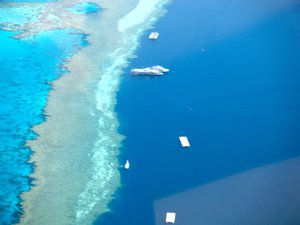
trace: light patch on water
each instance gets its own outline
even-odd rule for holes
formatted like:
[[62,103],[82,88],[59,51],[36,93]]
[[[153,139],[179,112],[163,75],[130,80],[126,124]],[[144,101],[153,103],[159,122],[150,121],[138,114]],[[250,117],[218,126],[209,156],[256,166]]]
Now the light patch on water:
[[[78,209],[76,212],[76,221],[78,225],[87,218],[97,205],[101,204],[101,213],[108,211],[107,205],[111,199],[113,194],[119,186],[120,174],[119,169],[120,167],[117,161],[117,157],[123,136],[119,134],[117,130],[119,126],[116,113],[114,111],[116,100],[116,94],[119,88],[120,78],[124,70],[128,65],[128,61],[132,58],[135,51],[138,46],[140,38],[144,31],[151,28],[156,20],[165,13],[162,6],[171,1],[165,0],[140,0],[137,7],[126,16],[119,20],[119,30],[122,31],[123,39],[119,46],[108,58],[102,65],[103,71],[97,87],[96,93],[97,108],[100,115],[98,123],[98,132],[99,138],[91,154],[92,164],[92,177],[86,186],[84,191],[79,195],[78,204]],[[132,19],[139,15],[141,25],[143,23],[143,28],[137,26],[136,19]],[[127,28],[135,28],[130,30],[130,35],[126,35]]]
[[[125,64],[125,57],[121,57],[109,67],[106,70],[99,81],[96,95],[97,103],[97,108],[100,113],[100,118],[98,124],[98,132],[99,138],[91,154],[92,168],[92,178],[87,184],[85,190],[80,194],[78,202],[78,209],[76,213],[76,219],[78,223],[91,212],[97,203],[108,202],[106,201],[112,197],[113,191],[111,187],[119,187],[119,179],[120,175],[118,169],[118,165],[116,158],[118,154],[118,150],[123,137],[116,132],[118,125],[116,114],[114,112],[116,90],[119,85],[118,75],[123,71],[121,66]],[[107,211],[107,207],[103,207],[102,211]]]
[[[133,10],[119,21],[118,26],[119,31],[123,32],[137,25],[141,24],[145,24],[147,20],[150,17],[152,17],[153,12],[163,7],[163,5],[167,3],[167,1],[165,0],[154,0],[150,1],[144,0],[140,0],[138,4],[134,10]],[[150,21],[153,23],[155,21]],[[155,20],[155,18],[151,18],[153,19]]]
[[[120,81],[120,76],[127,65],[128,58],[132,55],[135,48],[131,47],[127,53],[123,53],[128,47],[124,45],[123,49],[119,48],[114,53],[110,55],[110,61],[114,62],[111,66],[107,67],[102,75],[97,87],[96,97],[97,103],[97,108],[100,113],[100,118],[98,122],[98,131],[99,139],[96,144],[91,155],[92,167],[92,179],[88,182],[84,191],[80,194],[78,202],[78,209],[76,213],[76,220],[79,225],[91,211],[92,211],[97,204],[102,203],[102,213],[108,211],[107,204],[115,191],[119,186],[120,174],[118,169],[119,165],[116,159],[117,157],[123,136],[117,133],[118,126],[118,122],[116,114],[114,110],[116,95]],[[134,46],[137,46],[137,40],[135,37]]]

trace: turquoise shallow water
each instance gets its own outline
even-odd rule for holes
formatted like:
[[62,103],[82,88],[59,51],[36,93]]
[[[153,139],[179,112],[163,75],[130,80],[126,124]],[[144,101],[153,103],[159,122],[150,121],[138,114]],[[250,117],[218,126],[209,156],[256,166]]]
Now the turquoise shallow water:
[[21,212],[20,205],[20,193],[29,190],[30,182],[28,175],[32,172],[33,166],[27,163],[31,153],[29,149],[24,147],[25,141],[30,139],[35,138],[35,134],[30,131],[31,127],[44,121],[45,117],[43,110],[46,104],[47,99],[47,95],[51,87],[49,82],[53,81],[67,72],[62,66],[65,61],[79,50],[83,46],[87,45],[85,37],[81,32],[72,29],[68,30],[56,30],[44,32],[36,36],[20,40],[12,38],[14,33],[0,31],[1,50],[0,55],[0,140],[0,203],[0,224],[10,224],[17,221]]
[[100,7],[97,5],[93,3],[89,3],[88,2],[84,3],[80,3],[69,9],[71,11],[78,14],[85,14],[96,13],[100,11]]
[[[144,67],[158,64],[171,69],[170,73],[162,77],[138,77],[128,75],[130,67],[123,75],[119,92],[117,110],[121,126],[119,131],[127,137],[123,144],[120,162],[125,163],[126,158],[131,161],[131,170],[122,172],[122,187],[111,205],[112,211],[99,219],[95,224],[115,225],[124,224],[136,225],[140,224],[149,225],[155,224],[155,213],[161,213],[162,222],[165,211],[155,212],[154,203],[161,198],[182,192],[225,177],[300,155],[300,67],[298,62],[300,57],[300,31],[299,27],[300,15],[300,5],[292,1],[277,1],[276,6],[272,3],[260,3],[253,1],[197,1],[174,1],[168,8],[169,12],[157,24],[154,30],[160,32],[160,38],[154,42],[149,41],[145,33],[136,59],[131,62],[131,67]],[[188,135],[192,147],[186,151],[181,149],[178,139],[179,135]],[[289,223],[299,221],[299,215],[290,213]],[[187,218],[185,224],[198,224],[191,218]],[[265,221],[269,221],[273,215],[265,215]]]

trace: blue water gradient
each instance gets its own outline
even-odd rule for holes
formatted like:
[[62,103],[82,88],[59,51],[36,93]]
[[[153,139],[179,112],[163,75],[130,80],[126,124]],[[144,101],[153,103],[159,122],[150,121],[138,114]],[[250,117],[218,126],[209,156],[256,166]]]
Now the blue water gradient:
[[[154,225],[154,202],[161,198],[197,187],[203,184],[271,163],[295,157],[300,155],[300,41],[300,5],[293,1],[260,2],[253,1],[223,0],[205,1],[186,0],[173,2],[168,8],[169,12],[155,27],[161,34],[157,41],[149,41],[146,33],[136,57],[131,63],[131,67],[144,67],[158,64],[170,68],[171,72],[163,77],[141,77],[124,74],[118,96],[117,111],[121,125],[120,132],[126,136],[121,152],[120,163],[125,163],[126,158],[131,161],[131,170],[122,172],[122,187],[111,205],[112,211],[100,218],[94,224],[117,225],[125,224],[136,225]],[[179,146],[178,135],[188,135],[192,148],[184,150]]]
[[64,30],[54,30],[41,33],[35,36],[20,40],[11,37],[16,33],[0,31],[0,40],[1,44],[0,59],[0,163],[0,224],[11,224],[17,221],[21,212],[20,203],[20,194],[25,191],[29,190],[31,182],[29,176],[33,169],[33,165],[27,163],[31,153],[30,149],[25,146],[25,141],[37,137],[31,130],[32,126],[41,123],[46,119],[42,109],[46,106],[48,92],[51,90],[50,82],[58,78],[67,72],[62,66],[68,58],[75,54],[81,47],[87,45],[86,36],[77,30],[69,29]]

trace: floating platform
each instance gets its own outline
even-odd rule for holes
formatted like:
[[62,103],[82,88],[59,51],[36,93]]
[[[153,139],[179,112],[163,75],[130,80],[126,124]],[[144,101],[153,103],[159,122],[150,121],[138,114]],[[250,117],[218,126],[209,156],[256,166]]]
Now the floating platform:
[[172,212],[168,212],[167,211],[166,216],[165,222],[168,223],[173,223],[174,225],[176,217],[176,213]]
[[179,139],[181,143],[182,147],[190,147],[190,144],[187,137],[185,136],[180,136]]
[[149,36],[149,39],[152,40],[156,40],[158,38],[159,34],[158,32],[151,32]]

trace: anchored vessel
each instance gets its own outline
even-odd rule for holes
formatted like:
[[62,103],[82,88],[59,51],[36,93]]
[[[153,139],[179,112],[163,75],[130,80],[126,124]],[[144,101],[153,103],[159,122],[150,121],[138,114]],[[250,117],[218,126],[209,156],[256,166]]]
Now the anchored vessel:
[[165,68],[161,66],[157,65],[158,66],[154,66],[145,68],[136,68],[131,70],[131,74],[134,75],[147,75],[156,76],[160,76],[167,72],[169,72],[169,69]]
[[149,36],[149,39],[154,40],[156,40],[158,38],[159,34],[158,32],[151,32]]
[[128,170],[130,167],[130,165],[129,160],[126,160],[126,162],[124,166],[124,168]]

